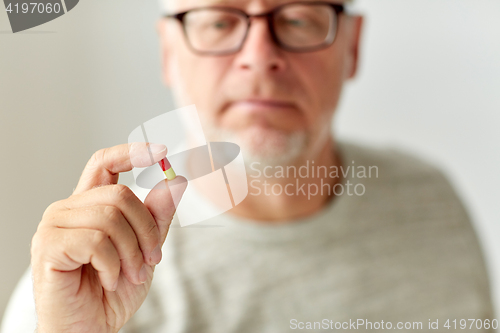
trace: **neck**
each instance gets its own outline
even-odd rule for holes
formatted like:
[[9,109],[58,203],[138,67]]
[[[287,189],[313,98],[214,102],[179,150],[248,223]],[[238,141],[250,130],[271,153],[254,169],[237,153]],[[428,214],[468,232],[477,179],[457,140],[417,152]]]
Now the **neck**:
[[337,148],[333,140],[329,138],[314,156],[305,157],[292,165],[271,167],[258,167],[257,163],[252,164],[249,171],[247,168],[248,178],[249,194],[241,203],[228,212],[232,214],[266,223],[279,224],[292,220],[309,216],[317,212],[332,200],[334,196],[332,188],[341,180],[337,177],[329,177],[331,167],[340,167],[341,162],[338,157]]

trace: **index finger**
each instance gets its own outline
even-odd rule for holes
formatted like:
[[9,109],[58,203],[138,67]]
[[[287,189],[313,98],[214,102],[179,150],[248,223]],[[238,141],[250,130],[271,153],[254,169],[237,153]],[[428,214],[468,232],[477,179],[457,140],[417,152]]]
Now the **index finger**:
[[93,154],[83,171],[77,186],[73,194],[78,194],[91,189],[97,186],[105,185],[118,184],[119,173],[131,171],[135,167],[147,167],[162,160],[167,154],[167,147],[162,144],[153,144],[141,142],[119,145],[109,148],[102,149]]

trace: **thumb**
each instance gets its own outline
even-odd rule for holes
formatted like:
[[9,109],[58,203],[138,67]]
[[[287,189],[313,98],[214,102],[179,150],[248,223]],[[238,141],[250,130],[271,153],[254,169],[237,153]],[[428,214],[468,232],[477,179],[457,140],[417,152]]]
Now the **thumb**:
[[181,176],[178,176],[174,179],[169,181],[165,180],[158,183],[151,191],[146,198],[144,202],[145,205],[151,213],[157,224],[160,234],[161,239],[160,240],[162,245],[164,243],[171,222],[176,209],[187,187],[188,183],[187,179]]

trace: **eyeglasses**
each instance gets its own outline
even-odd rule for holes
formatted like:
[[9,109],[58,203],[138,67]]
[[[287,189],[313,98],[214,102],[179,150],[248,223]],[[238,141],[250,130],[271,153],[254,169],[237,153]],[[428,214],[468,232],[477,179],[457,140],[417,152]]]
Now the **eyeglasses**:
[[239,9],[226,7],[202,7],[175,14],[165,15],[164,17],[178,20],[182,25],[187,42],[192,51],[201,55],[225,55],[235,53],[241,50],[248,34],[252,17],[263,17],[267,19],[268,25],[273,41],[282,49],[292,52],[308,52],[323,49],[333,44],[337,35],[339,16],[345,10],[343,5],[324,2],[295,2],[281,5],[266,13],[250,15]]

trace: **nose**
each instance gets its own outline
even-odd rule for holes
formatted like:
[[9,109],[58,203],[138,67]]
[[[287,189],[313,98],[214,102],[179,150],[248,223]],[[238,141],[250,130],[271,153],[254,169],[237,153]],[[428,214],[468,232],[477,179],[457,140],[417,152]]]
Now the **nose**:
[[265,17],[252,17],[247,37],[242,48],[237,55],[236,64],[240,69],[251,71],[274,72],[279,72],[284,70],[286,66],[286,63],[283,57],[283,51],[275,43],[270,32],[267,20]]

